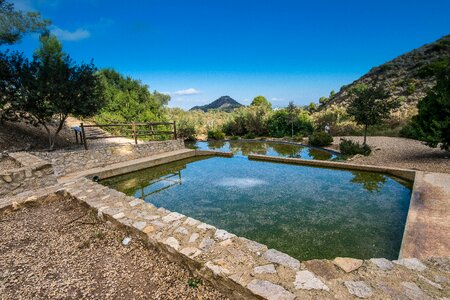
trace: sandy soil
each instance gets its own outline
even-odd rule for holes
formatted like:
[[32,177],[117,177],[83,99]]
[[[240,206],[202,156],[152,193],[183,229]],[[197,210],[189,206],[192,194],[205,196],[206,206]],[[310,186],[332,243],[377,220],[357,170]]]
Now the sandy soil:
[[73,200],[63,199],[59,196],[49,196],[44,203],[36,203],[16,211],[6,210],[0,213],[0,299],[227,299],[204,281],[196,287],[190,287],[187,281],[195,279],[187,269],[169,261],[159,253],[146,247],[140,240],[133,238],[128,246],[121,245],[126,233],[108,223],[97,220],[94,214]]
[[[372,152],[370,156],[357,156],[349,160],[351,162],[361,164],[386,166],[419,170],[425,171],[450,173],[450,152],[442,150],[439,148],[432,148],[425,145],[418,141],[404,138],[388,137],[368,137],[367,142],[372,148]],[[338,149],[341,138],[351,139],[362,143],[364,137],[335,137],[331,148]]]

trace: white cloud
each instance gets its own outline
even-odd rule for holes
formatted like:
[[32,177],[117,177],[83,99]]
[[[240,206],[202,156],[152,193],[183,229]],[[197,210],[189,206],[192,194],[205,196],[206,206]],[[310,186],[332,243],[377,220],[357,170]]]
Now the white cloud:
[[90,37],[91,33],[87,30],[80,28],[79,28],[74,31],[73,32],[56,27],[57,28],[51,29],[51,33],[58,37],[59,39],[69,41],[77,41],[85,39]]
[[273,97],[272,96],[271,101],[283,101],[286,99],[282,98]]
[[187,88],[189,89],[181,90],[174,92],[175,95],[185,96],[188,95],[194,95],[202,93],[198,90],[194,88]]

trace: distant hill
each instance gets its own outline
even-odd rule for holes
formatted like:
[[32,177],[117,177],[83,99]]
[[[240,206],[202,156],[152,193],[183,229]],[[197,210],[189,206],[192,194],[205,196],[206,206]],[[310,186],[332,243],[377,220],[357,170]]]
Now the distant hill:
[[229,112],[235,109],[244,106],[235,100],[228,96],[223,96],[209,104],[201,106],[196,106],[190,109],[191,111],[194,110],[201,110],[206,112],[207,111],[213,109],[215,109]]
[[377,67],[372,68],[369,72],[350,84],[344,86],[321,107],[324,108],[333,104],[342,105],[346,105],[349,98],[349,92],[351,88],[357,84],[363,83],[369,86],[373,86],[380,84],[386,89],[390,91],[392,99],[401,97],[402,103],[401,110],[416,106],[418,101],[424,97],[429,89],[435,85],[436,81],[436,74],[449,65],[450,57],[450,35],[447,35],[436,41],[406,53]]

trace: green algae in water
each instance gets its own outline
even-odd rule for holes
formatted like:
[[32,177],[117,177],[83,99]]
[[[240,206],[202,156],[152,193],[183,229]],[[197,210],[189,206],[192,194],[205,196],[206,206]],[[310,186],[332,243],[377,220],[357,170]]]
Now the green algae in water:
[[259,141],[222,141],[210,140],[212,141],[202,142],[187,143],[186,147],[202,150],[212,150],[229,152],[233,152],[235,156],[247,156],[250,154],[255,154],[293,158],[324,160],[334,160],[338,159],[337,155],[331,152],[316,148],[286,143],[269,142]]
[[377,173],[329,169],[255,161],[243,157],[225,158],[214,157],[187,159],[105,180],[102,183],[132,196],[142,198],[158,207],[163,207],[189,216],[236,234],[265,244],[271,248],[275,248],[301,260],[325,258],[331,259],[338,256],[361,258],[382,257],[395,260],[398,256],[408,209],[411,190],[408,183],[386,175]]

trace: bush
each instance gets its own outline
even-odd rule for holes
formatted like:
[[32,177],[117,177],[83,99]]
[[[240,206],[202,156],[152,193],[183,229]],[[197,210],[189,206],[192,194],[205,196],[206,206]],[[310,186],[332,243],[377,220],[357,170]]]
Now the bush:
[[194,125],[183,121],[180,121],[178,125],[178,135],[184,139],[189,141],[193,141],[196,140],[195,134],[196,136],[196,130]]
[[225,139],[225,135],[222,131],[216,130],[214,131],[208,131],[208,138],[214,139],[217,140],[221,140]]
[[363,145],[360,144],[360,143],[349,140],[342,139],[339,146],[341,154],[348,156],[352,156],[357,154],[361,154],[366,156],[370,154],[371,152],[371,148],[367,144]]
[[255,139],[256,135],[255,137],[255,134],[251,133],[249,133],[245,135],[245,138],[248,139]]
[[231,135],[230,140],[238,140],[241,138],[238,136],[232,136]]
[[421,78],[426,78],[434,76],[446,70],[446,69],[449,65],[449,61],[447,57],[443,59],[437,60],[422,67],[417,71],[417,76]]
[[317,131],[319,132],[314,132],[313,134],[309,136],[309,144],[313,146],[317,146],[319,147],[326,146],[330,145],[333,141],[333,137],[329,134],[325,132],[321,131]]

